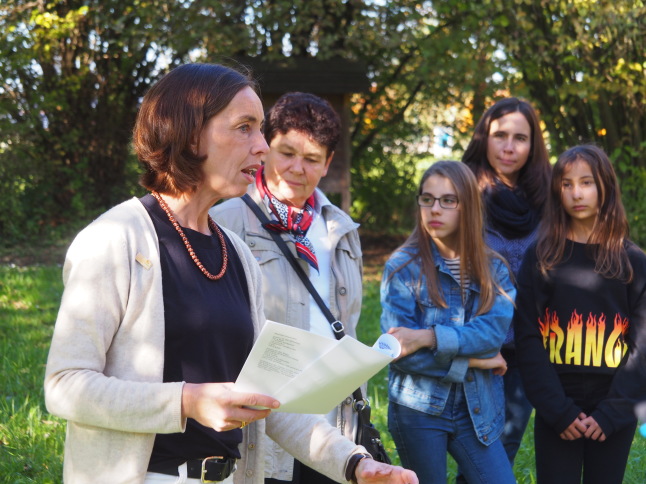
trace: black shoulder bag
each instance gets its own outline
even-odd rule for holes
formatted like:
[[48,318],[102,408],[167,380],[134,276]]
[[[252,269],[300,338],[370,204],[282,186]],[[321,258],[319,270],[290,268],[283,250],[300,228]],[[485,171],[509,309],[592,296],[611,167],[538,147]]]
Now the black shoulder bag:
[[[355,442],[365,447],[375,460],[389,464],[391,461],[381,441],[379,432],[370,421],[371,409],[368,400],[363,398],[361,389],[359,388],[353,392],[353,406],[357,413],[358,419],[357,432]],[[329,322],[337,341],[345,336],[343,324],[334,317],[322,299],[278,232],[267,230],[312,296]],[[271,222],[266,215],[247,193],[242,198],[263,225]]]

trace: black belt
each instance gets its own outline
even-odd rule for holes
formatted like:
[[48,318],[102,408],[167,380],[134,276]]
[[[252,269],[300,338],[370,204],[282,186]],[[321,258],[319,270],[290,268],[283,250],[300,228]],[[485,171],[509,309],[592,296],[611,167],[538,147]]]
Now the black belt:
[[[231,457],[225,458],[217,456],[218,457],[209,457],[202,460],[191,460],[186,462],[187,466],[187,478],[198,479],[205,483],[214,482],[219,482],[224,480],[234,472],[236,467],[236,459]],[[177,466],[173,466],[161,469],[155,469],[155,472],[177,476],[179,473]]]

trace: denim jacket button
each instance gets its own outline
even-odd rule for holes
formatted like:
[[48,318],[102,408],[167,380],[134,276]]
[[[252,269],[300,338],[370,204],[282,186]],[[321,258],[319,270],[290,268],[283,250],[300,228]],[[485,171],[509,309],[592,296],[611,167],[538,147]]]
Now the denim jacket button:
[[480,409],[481,408],[477,407],[474,409],[474,413],[479,414],[480,414]]
[[344,287],[339,288],[339,291],[338,291],[340,295],[346,295],[347,291],[348,290]]
[[488,437],[486,434],[484,437],[483,435],[483,439],[486,443],[488,441]]
[[466,378],[466,381],[469,382],[473,382],[474,379],[473,376],[474,375],[468,374]]

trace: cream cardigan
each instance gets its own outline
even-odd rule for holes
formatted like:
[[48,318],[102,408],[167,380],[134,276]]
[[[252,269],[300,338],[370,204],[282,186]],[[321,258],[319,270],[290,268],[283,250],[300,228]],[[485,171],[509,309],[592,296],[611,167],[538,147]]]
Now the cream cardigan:
[[[157,235],[146,210],[137,199],[131,199],[108,211],[79,233],[69,248],[63,271],[64,290],[47,363],[45,382],[45,397],[48,411],[68,420],[64,465],[64,481],[69,484],[106,483],[143,483],[156,433],[183,432],[185,424],[181,417],[181,398],[183,382],[163,383],[164,315],[161,272]],[[233,480],[238,484],[262,484],[264,480],[264,448],[262,436],[265,432],[293,455],[333,479],[342,482],[346,463],[351,455],[365,450],[339,435],[336,430],[321,418],[304,415],[273,413],[267,418],[246,427],[240,449],[242,456]],[[260,269],[246,245],[233,233],[224,229],[236,248],[247,277],[253,322],[257,333],[264,320]]]

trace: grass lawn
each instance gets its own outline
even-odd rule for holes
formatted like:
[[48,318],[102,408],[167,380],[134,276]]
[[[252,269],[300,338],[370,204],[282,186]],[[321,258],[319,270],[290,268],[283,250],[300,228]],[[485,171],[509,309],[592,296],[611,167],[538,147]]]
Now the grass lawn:
[[2,266],[0,270],[0,393],[0,483],[62,483],[62,459],[65,427],[64,422],[47,414],[43,397],[43,381],[46,358],[62,290],[61,269],[57,266],[17,268]]
[[[61,268],[53,265],[21,268],[5,265],[0,268],[0,483],[12,484],[25,483],[58,483],[62,481],[62,461],[65,427],[64,422],[48,414],[44,408],[42,384],[47,353],[62,289]],[[380,308],[378,290],[378,271],[366,275],[364,307],[361,321],[359,339],[371,345],[379,335]],[[394,461],[399,462],[386,426],[387,392],[387,369],[371,379],[369,395],[373,409],[373,420],[382,433],[386,446]],[[624,483],[641,484],[646,483],[646,439],[637,435],[634,442]],[[515,471],[519,483],[535,483],[531,429],[526,434],[516,462]],[[449,457],[449,483],[455,475],[455,465]]]

